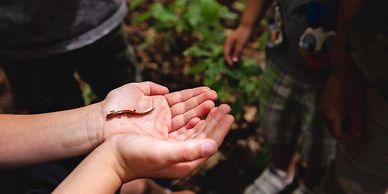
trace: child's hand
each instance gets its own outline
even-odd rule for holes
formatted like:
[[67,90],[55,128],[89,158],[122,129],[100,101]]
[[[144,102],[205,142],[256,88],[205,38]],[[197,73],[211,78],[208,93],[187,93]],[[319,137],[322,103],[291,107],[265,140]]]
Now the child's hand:
[[226,60],[229,65],[232,65],[238,62],[242,51],[251,34],[252,29],[244,26],[240,26],[234,31],[229,35],[225,42],[224,47],[224,56]]
[[112,111],[129,110],[133,110],[139,113],[144,112],[151,111],[145,114],[140,115],[130,114],[119,117],[115,117],[108,119],[103,118],[103,132],[100,133],[104,140],[115,134],[126,133],[145,134],[160,138],[167,138],[169,133],[178,129],[186,125],[188,121],[195,117],[201,117],[208,113],[210,109],[214,107],[214,101],[217,97],[217,94],[207,87],[201,87],[169,93],[167,88],[151,82],[143,82],[139,83],[133,83],[125,85],[110,92],[106,98],[101,104],[102,117],[104,117]]
[[187,176],[210,156],[215,153],[229,130],[234,118],[229,114],[230,108],[227,104],[212,109],[205,121],[198,118],[192,119],[188,124],[173,132],[169,133],[167,138],[155,137],[151,135],[143,134],[136,135],[132,134],[114,135],[110,141],[113,145],[112,149],[118,161],[119,166],[116,170],[122,178],[123,183],[135,178],[141,178],[145,177],[156,178],[182,178]]

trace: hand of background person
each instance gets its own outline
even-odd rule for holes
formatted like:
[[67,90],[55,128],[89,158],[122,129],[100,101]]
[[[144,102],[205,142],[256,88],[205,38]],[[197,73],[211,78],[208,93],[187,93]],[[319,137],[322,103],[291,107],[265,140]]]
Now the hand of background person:
[[180,127],[176,131],[170,132],[166,138],[143,133],[136,134],[132,133],[113,135],[91,153],[87,157],[56,189],[53,193],[114,193],[122,184],[135,179],[142,178],[170,178],[174,179],[188,176],[197,168],[209,157],[215,153],[229,130],[234,120],[233,116],[229,115],[230,109],[229,105],[219,105],[221,106],[212,108],[205,120],[194,117],[185,125]]
[[207,87],[201,87],[169,93],[166,87],[150,82],[142,82],[140,83],[132,83],[125,85],[110,92],[101,104],[103,116],[110,113],[110,111],[127,110],[136,110],[136,112],[144,112],[154,108],[154,110],[144,115],[123,115],[119,118],[113,118],[105,121],[103,133],[104,140],[115,134],[122,133],[146,134],[154,137],[163,138],[167,138],[169,133],[178,129],[186,125],[189,120],[196,117],[201,117],[208,113],[210,109],[214,107],[214,101],[218,95]]
[[333,52],[332,59],[333,66],[344,65],[341,67],[346,67],[333,72],[332,72],[326,84],[323,96],[323,100],[322,109],[330,131],[335,138],[344,139],[355,138],[359,137],[364,126],[365,118],[365,109],[363,88],[356,77],[354,64],[352,62],[350,57],[342,51]]
[[237,29],[232,32],[227,38],[224,44],[224,56],[226,60],[229,65],[233,65],[234,63],[238,62],[242,51],[248,40],[251,34],[252,30],[250,27],[247,27],[243,25],[240,25]]

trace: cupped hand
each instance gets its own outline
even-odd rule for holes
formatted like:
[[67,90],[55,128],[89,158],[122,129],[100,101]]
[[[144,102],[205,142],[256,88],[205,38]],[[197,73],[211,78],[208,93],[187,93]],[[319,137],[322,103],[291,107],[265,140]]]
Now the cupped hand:
[[143,134],[126,134],[113,136],[108,142],[112,142],[113,148],[118,159],[119,166],[116,170],[125,182],[134,178],[148,177],[155,178],[182,178],[188,176],[210,156],[216,152],[230,128],[234,120],[233,116],[229,115],[230,108],[227,104],[212,108],[205,121],[198,118],[191,119],[186,125],[182,126],[177,130],[169,133],[167,138],[155,137]]
[[238,62],[240,56],[243,49],[251,34],[252,30],[253,29],[244,26],[240,26],[228,36],[224,44],[224,56],[226,60],[229,65],[233,65],[234,63]]
[[115,117],[111,119],[106,119],[103,129],[103,140],[115,134],[122,133],[132,133],[144,135],[145,134],[152,137],[167,138],[169,133],[178,129],[187,124],[189,120],[195,117],[201,117],[208,113],[210,109],[214,107],[213,101],[217,97],[216,93],[207,87],[201,87],[169,93],[166,87],[150,82],[142,82],[140,83],[132,83],[125,85],[110,92],[106,98],[101,104],[101,110],[103,115],[107,115],[112,111],[127,110],[131,110],[139,113],[151,110],[153,111],[143,115],[128,114]]

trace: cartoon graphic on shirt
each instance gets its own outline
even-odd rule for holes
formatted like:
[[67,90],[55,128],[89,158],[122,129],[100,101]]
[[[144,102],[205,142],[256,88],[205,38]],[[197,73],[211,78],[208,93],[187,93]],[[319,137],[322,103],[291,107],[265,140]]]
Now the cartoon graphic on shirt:
[[328,53],[330,49],[334,43],[335,39],[335,25],[332,25],[333,21],[333,17],[330,10],[329,6],[322,3],[316,2],[310,2],[298,8],[299,12],[307,19],[308,26],[302,34],[299,40],[299,45],[301,53],[305,60],[308,68],[314,71],[319,71],[325,69],[328,65]]
[[274,2],[272,11],[273,11],[271,15],[268,19],[268,24],[269,38],[267,42],[267,47],[272,48],[282,43],[283,41],[283,37],[281,29],[282,23],[281,16],[280,7],[279,3],[275,2]]
[[314,28],[308,27],[305,31],[301,37],[299,43],[300,50],[302,55],[306,60],[306,64],[311,70],[318,71],[323,69],[327,66],[328,62],[327,55],[330,48],[333,44],[335,39],[335,31],[327,31],[322,27]]

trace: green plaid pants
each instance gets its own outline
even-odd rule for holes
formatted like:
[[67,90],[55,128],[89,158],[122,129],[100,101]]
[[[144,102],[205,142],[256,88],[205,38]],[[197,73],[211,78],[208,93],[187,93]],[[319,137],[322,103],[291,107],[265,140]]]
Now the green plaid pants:
[[260,106],[261,126],[266,141],[271,144],[284,145],[291,145],[301,140],[300,150],[303,157],[309,165],[322,167],[326,167],[334,157],[335,149],[335,141],[331,136],[325,125],[322,115],[319,108],[321,88],[301,82],[286,73],[279,70],[276,65],[268,61],[265,72],[264,72],[259,90],[260,90]]

